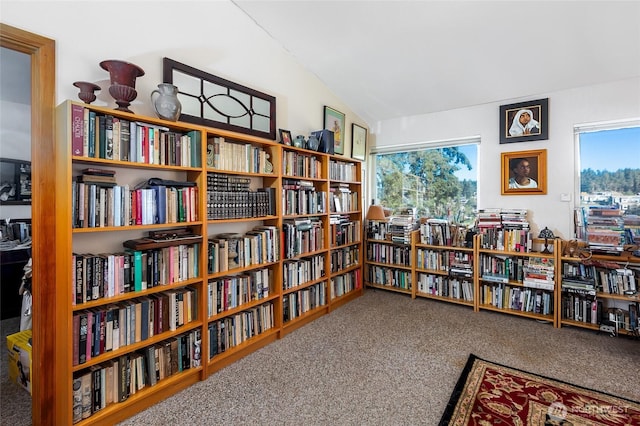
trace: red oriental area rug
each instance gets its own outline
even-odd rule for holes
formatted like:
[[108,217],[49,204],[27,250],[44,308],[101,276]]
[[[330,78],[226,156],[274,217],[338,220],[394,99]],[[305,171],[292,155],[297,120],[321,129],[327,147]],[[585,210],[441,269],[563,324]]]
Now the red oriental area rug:
[[458,382],[440,422],[440,426],[451,425],[467,425],[490,426],[494,425],[515,426],[549,426],[553,425],[572,426],[623,426],[640,425],[640,403],[559,381],[483,360],[471,354]]

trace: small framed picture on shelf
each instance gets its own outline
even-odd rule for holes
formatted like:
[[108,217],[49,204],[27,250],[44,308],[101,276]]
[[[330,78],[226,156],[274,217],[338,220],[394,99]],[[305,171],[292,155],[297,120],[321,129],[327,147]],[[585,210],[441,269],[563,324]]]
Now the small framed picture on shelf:
[[500,105],[500,144],[541,140],[547,140],[549,136],[548,107],[548,98],[506,105]]
[[546,159],[547,149],[537,150],[510,152],[505,152],[501,153],[501,163],[502,177],[501,184],[501,195],[543,195],[547,193],[547,176]]
[[345,118],[345,114],[338,111],[328,106],[324,106],[324,129],[334,132],[334,150],[335,154],[344,155],[344,140]]
[[285,144],[283,145],[291,146],[292,144],[292,138],[291,133],[289,130],[279,129],[280,143]]
[[358,125],[354,123],[352,125],[352,146],[351,157],[355,159],[361,160],[365,161],[366,149],[367,133],[367,129]]

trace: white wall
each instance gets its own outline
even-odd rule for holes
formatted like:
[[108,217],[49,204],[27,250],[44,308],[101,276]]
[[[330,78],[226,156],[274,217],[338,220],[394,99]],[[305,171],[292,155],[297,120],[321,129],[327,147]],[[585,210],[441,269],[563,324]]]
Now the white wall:
[[[98,66],[104,59],[119,59],[129,61],[143,68],[146,74],[136,81],[137,98],[130,107],[137,114],[155,116],[149,96],[162,80],[162,58],[167,57],[204,71],[277,97],[277,127],[291,130],[293,136],[321,129],[323,125],[323,105],[329,105],[347,114],[345,140],[351,141],[351,122],[364,123],[318,79],[304,69],[247,16],[228,0],[152,2],[148,1],[70,1],[2,1],[0,17],[3,23],[51,38],[56,41],[56,97],[59,103],[67,99],[77,99],[78,89],[71,84],[79,80],[93,82],[103,87],[93,105],[117,106],[108,93],[109,73]],[[345,154],[350,156],[350,144],[346,145]],[[292,22],[291,31],[296,30]]]
[[[57,100],[77,99],[77,89],[71,85],[76,80],[92,81],[103,88],[94,104],[116,106],[107,91],[110,76],[97,65],[104,59],[123,59],[141,66],[147,74],[137,80],[138,97],[130,108],[138,114],[154,115],[149,99],[150,94],[162,80],[162,57],[167,57],[275,96],[277,100],[277,127],[291,130],[294,136],[322,128],[323,106],[328,105],[346,113],[346,141],[350,140],[351,122],[364,123],[314,76],[297,64],[290,55],[274,42],[250,19],[229,1],[117,2],[86,1],[65,2],[55,1],[33,2],[0,0],[2,22],[56,40]],[[547,226],[565,239],[572,236],[571,216],[574,194],[574,152],[573,125],[588,122],[640,117],[640,78],[560,92],[541,94],[521,99],[509,99],[504,102],[381,122],[374,131],[369,143],[382,146],[429,141],[436,141],[480,135],[482,139],[479,156],[481,179],[479,190],[479,207],[509,207],[530,209],[534,230]],[[538,149],[548,149],[548,194],[533,196],[500,196],[500,152]],[[550,138],[545,141],[500,145],[498,135],[498,107],[502,104],[549,97]],[[572,202],[560,202],[560,194],[571,194]],[[292,23],[291,31],[300,30]],[[344,154],[350,155],[349,143]]]
[[[479,153],[479,208],[499,207],[506,208],[527,208],[535,231],[547,225],[557,235],[567,239],[572,238],[573,227],[572,214],[575,198],[576,167],[573,128],[576,124],[640,118],[640,77],[627,80],[563,91],[539,94],[525,98],[506,100],[502,102],[405,118],[383,121],[376,126],[375,145],[381,147],[400,145],[411,143],[459,139],[478,135],[482,138]],[[541,98],[549,98],[549,140],[499,145],[499,105]],[[501,152],[506,152],[547,149],[547,195],[501,195]],[[561,194],[571,194],[571,202],[561,202]]]

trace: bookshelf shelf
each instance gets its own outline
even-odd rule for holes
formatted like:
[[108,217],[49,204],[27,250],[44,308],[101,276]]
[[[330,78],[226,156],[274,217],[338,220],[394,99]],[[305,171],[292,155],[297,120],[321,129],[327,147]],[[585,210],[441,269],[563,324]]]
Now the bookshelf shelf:
[[368,261],[366,262],[370,265],[376,266],[387,267],[395,269],[400,269],[409,271],[413,270],[413,267],[408,265],[403,265],[388,263],[378,262],[372,261]]
[[374,284],[376,283],[367,282],[366,285],[371,288],[378,289],[386,290],[396,292],[412,295],[412,290],[410,289],[397,287],[390,285]]
[[491,305],[485,304],[479,304],[479,307],[484,310],[506,313],[513,315],[540,320],[547,321],[551,323],[555,322],[555,315],[549,315],[537,314],[518,310],[509,308],[499,308]]
[[[282,145],[270,140],[207,127],[140,116],[67,100],[57,108],[56,196],[62,208],[56,210],[57,262],[62,266],[57,276],[66,283],[75,283],[71,295],[68,284],[56,286],[57,324],[70,331],[85,317],[103,318],[87,346],[92,356],[78,360],[85,343],[71,333],[56,333],[53,351],[64,354],[56,359],[55,365],[67,379],[56,383],[56,405],[65,408],[58,411],[57,424],[114,424],[192,384],[336,308],[362,294],[361,226],[362,206],[362,165],[360,161]],[[132,253],[122,243],[166,231],[185,230],[197,237],[182,245],[189,252],[178,260],[158,251],[136,266],[138,277],[160,282],[161,265],[177,267],[185,279],[136,291],[114,274],[108,296],[75,304],[76,264],[71,260],[79,253],[99,258]],[[159,223],[155,216],[143,225],[127,216],[132,210],[118,210],[133,206],[127,196],[104,198],[104,211],[96,199],[90,214],[104,214],[104,226],[84,227],[84,215],[79,215],[80,197],[72,188],[79,181],[111,195],[113,186],[132,188],[152,178],[164,179],[167,188],[196,188],[178,198],[185,208],[184,222]],[[175,298],[175,315],[171,327],[131,337],[113,348],[99,347],[102,322],[108,335],[116,317],[125,319],[129,331],[144,330],[143,321],[160,313],[159,300]],[[282,195],[289,180],[310,182],[318,200],[293,214],[285,214]],[[284,265],[316,257],[321,261],[323,275],[283,290]],[[285,225],[311,219],[317,227],[314,244],[300,251],[286,251]],[[238,279],[250,291],[221,311],[209,305],[211,293],[222,279]],[[221,200],[232,205],[212,206],[211,183],[227,182],[228,193],[253,193],[262,200],[248,209],[244,199]],[[141,377],[141,368],[153,368],[161,352],[180,350],[179,368],[165,360],[168,376],[151,384],[151,372]],[[308,306],[291,320],[284,322],[284,301],[303,300],[313,292],[323,294],[321,304]],[[84,418],[79,417],[74,387],[87,377],[89,399]],[[92,379],[114,375],[109,383],[117,397],[102,401]],[[122,380],[115,369],[122,365],[134,373],[128,395],[120,400],[117,393]],[[332,187],[341,189],[350,205],[334,213]],[[86,169],[96,169],[107,181],[87,183]],[[350,179],[333,179],[329,172],[333,168],[350,171]],[[224,325],[226,344],[225,350],[218,353],[219,328]],[[120,212],[123,217],[110,223],[106,217]],[[120,122],[118,134],[107,123]],[[151,204],[155,213],[165,210],[157,204]],[[143,308],[143,315],[126,313]],[[256,287],[266,292],[257,297]],[[305,167],[294,167],[296,159]],[[135,129],[135,136],[125,131]]]
[[442,296],[420,292],[421,291],[416,291],[416,297],[420,297],[432,299],[437,300],[444,302],[453,303],[470,307],[475,308],[475,301],[468,301],[460,299],[454,299],[450,297]]

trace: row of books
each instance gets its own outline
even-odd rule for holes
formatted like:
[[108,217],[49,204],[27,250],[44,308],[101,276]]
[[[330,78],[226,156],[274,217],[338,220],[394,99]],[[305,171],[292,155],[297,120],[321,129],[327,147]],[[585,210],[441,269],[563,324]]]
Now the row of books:
[[603,302],[580,294],[562,294],[561,307],[562,318],[589,324],[599,324],[602,322],[604,309]]
[[327,196],[326,192],[320,191],[316,192],[316,188],[311,181],[300,180],[284,179],[282,192],[283,206],[283,215],[323,214],[326,210]]
[[358,243],[360,240],[360,236],[361,222],[358,220],[351,220],[349,216],[343,215],[332,215],[330,218],[330,243],[332,247],[349,244]]
[[283,322],[285,323],[299,317],[303,314],[321,306],[326,305],[326,298],[325,283],[321,282],[300,290],[290,293],[284,295],[282,300],[283,306]]
[[329,176],[331,180],[338,180],[348,182],[352,182],[359,181],[360,176],[357,176],[357,168],[355,164],[346,162],[338,161],[331,160],[329,164]]
[[199,244],[185,245],[180,244],[172,246],[144,251],[127,249],[123,252],[94,254],[88,253],[73,253],[72,258],[72,298],[73,304],[81,304],[93,300],[112,297],[129,292],[137,292],[161,285],[166,285],[187,280],[199,276]]
[[518,311],[546,315],[553,315],[553,293],[539,289],[512,286],[504,284],[484,284],[480,286],[480,299],[482,304],[496,307],[502,309],[512,309]]
[[72,224],[74,228],[85,228],[157,224],[169,223],[190,222],[198,220],[198,190],[197,186],[177,187],[170,187],[159,185],[148,188],[130,189],[129,185],[116,185],[79,182],[72,182]]
[[502,282],[506,283],[510,281],[522,282],[524,278],[524,267],[529,263],[529,258],[517,257],[505,257],[492,255],[482,253],[479,259],[479,269],[482,280],[490,280],[496,282]]
[[322,179],[322,164],[320,158],[316,156],[292,151],[284,151],[282,155],[282,174],[286,176],[292,176],[310,179]]
[[294,258],[304,254],[320,250],[325,247],[324,234],[324,228],[321,220],[315,216],[310,218],[305,218],[286,220],[283,223],[283,248],[286,259]]
[[201,131],[195,130],[184,133],[174,132],[165,127],[138,121],[132,121],[106,114],[100,114],[78,105],[71,105],[72,121],[72,139],[71,143],[72,155],[77,156],[151,164],[191,167],[201,167]]
[[360,268],[334,277],[330,280],[331,300],[342,296],[362,287],[362,278]]
[[479,228],[480,238],[480,247],[484,249],[500,250],[518,252],[531,252],[533,248],[533,236],[529,229],[513,229],[491,228]]
[[272,278],[270,270],[266,269],[251,270],[239,275],[224,277],[213,280],[209,280],[207,287],[208,295],[208,315],[212,316],[229,310],[251,302],[269,297],[272,284]]
[[83,364],[104,353],[117,350],[122,347],[143,341],[167,331],[173,331],[197,318],[197,293],[194,289],[186,288],[156,294],[131,300],[106,307],[76,312],[73,317],[73,365]]
[[410,246],[402,245],[394,245],[378,243],[369,241],[366,248],[367,258],[368,261],[398,265],[402,265],[410,267],[412,263],[412,254]]
[[268,161],[270,156],[263,147],[257,146],[247,143],[234,142],[226,141],[224,137],[217,137],[209,138],[207,145],[207,166],[215,169],[240,172],[248,173],[273,174],[273,165]]
[[241,191],[245,192],[250,191],[251,179],[246,177],[233,176],[222,173],[215,173],[209,172],[207,175],[207,191]]
[[348,247],[344,247],[340,249],[332,250],[330,255],[331,267],[331,273],[335,273],[355,265],[359,263],[360,255],[360,251],[358,246],[350,246]]
[[459,247],[468,247],[467,238],[468,228],[463,225],[453,224],[445,219],[441,219],[429,218],[429,219],[421,221],[419,225],[420,235],[420,242],[424,244]]
[[319,279],[325,276],[325,255],[315,255],[313,256],[305,257],[288,261],[283,263],[283,276],[282,289],[285,290],[299,286],[311,281]]
[[333,184],[330,188],[331,199],[330,210],[333,213],[350,212],[359,210],[359,195],[357,191],[351,191],[347,184]]
[[374,265],[369,265],[368,270],[368,282],[372,284],[393,287],[408,290],[412,290],[411,277],[411,271],[402,270]]
[[201,365],[201,334],[199,329],[145,348],[140,350],[91,367],[74,374],[72,386],[73,392],[73,423],[77,423],[90,417],[112,404],[124,402],[130,397],[146,387],[155,385],[163,380],[181,372]]
[[425,274],[421,273],[418,275],[417,286],[417,291],[420,293],[437,296],[446,297],[473,302],[474,293],[473,288],[473,282],[467,279],[461,279],[439,275]]
[[472,273],[473,267],[473,253],[445,250],[434,250],[421,248],[417,248],[417,267],[423,269],[427,269],[443,271],[450,271],[455,268],[457,273]]
[[213,274],[246,267],[274,262],[280,260],[280,231],[276,226],[258,226],[244,234],[223,233],[208,238],[208,273]]
[[209,339],[209,354],[211,358],[241,344],[250,338],[265,332],[274,327],[274,308],[273,303],[266,303],[255,307],[221,319],[210,323],[208,327]]
[[255,191],[207,191],[207,219],[212,220],[263,217],[276,214],[275,193],[275,188],[261,188]]
[[622,268],[616,269],[598,268],[595,282],[597,291],[610,294],[623,295],[636,294],[637,290],[638,290],[637,283],[640,276],[640,269]]
[[391,240],[391,235],[390,231],[391,223],[384,221],[380,221],[366,220],[367,234],[367,238],[374,240]]

